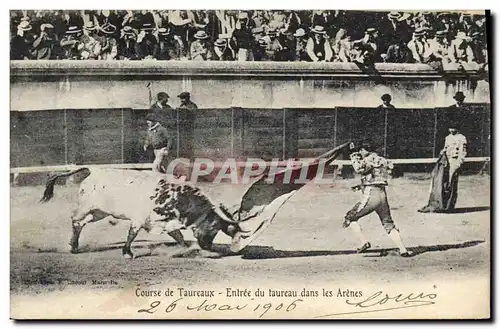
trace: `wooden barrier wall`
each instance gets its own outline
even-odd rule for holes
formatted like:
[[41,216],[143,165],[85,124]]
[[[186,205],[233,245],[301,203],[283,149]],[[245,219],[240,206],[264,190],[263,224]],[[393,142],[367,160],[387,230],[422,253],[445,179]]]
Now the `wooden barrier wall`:
[[[165,112],[167,126],[174,140],[172,152],[181,157],[207,157],[216,160],[223,160],[229,157],[271,157],[280,159],[313,157],[346,141],[354,139],[369,139],[377,146],[380,153],[394,159],[432,158],[438,154],[447,133],[447,123],[453,120],[461,122],[461,130],[469,141],[468,157],[489,156],[490,104],[468,104],[466,108],[460,111],[441,108],[431,109],[410,109],[382,110],[371,108],[299,109],[244,109],[240,108],[218,109],[201,109],[193,112],[172,110]],[[145,116],[148,110],[117,109],[78,109],[23,111],[11,111],[11,168],[20,167],[78,164],[144,163],[152,161],[152,151],[144,152],[143,145],[146,129]]]

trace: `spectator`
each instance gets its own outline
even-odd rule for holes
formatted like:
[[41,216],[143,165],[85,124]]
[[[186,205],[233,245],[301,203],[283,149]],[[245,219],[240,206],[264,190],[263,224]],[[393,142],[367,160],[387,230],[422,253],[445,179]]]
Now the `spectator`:
[[408,47],[412,54],[413,58],[416,63],[426,63],[428,59],[430,46],[426,38],[425,30],[421,28],[417,28],[413,34],[413,39],[408,43]]
[[169,21],[168,20],[168,12],[164,10],[160,11],[156,10],[153,10],[152,13],[154,22],[154,26],[158,29],[163,28],[167,28],[168,26]]
[[386,53],[385,62],[392,63],[414,63],[415,61],[411,52],[404,40],[398,37],[396,38],[394,43],[390,45]]
[[335,43],[333,49],[336,55],[335,60],[337,62],[342,62],[344,63],[351,62],[351,56],[353,56],[353,42],[351,41],[351,37],[345,29],[340,29],[337,33],[335,39]]
[[226,39],[217,39],[215,43],[214,44],[214,60],[225,61],[234,61],[234,53],[230,47],[229,48],[228,43]]
[[54,27],[54,32],[56,36],[58,41],[59,41],[64,37],[66,30],[67,26],[66,24],[64,12],[61,10],[57,10],[52,17],[51,22],[45,22],[47,23],[51,23]]
[[268,25],[268,26],[270,30],[274,30],[276,31],[285,28],[286,22],[287,17],[284,11],[278,10],[276,11],[272,11],[270,14],[270,21]]
[[390,94],[384,94],[381,96],[382,104],[377,107],[377,109],[395,109],[395,106],[391,104],[392,98]]
[[108,10],[102,10],[97,16],[98,25],[101,27],[108,26],[114,26],[115,28],[115,32],[110,36],[118,40],[120,37],[120,32],[122,28],[120,20],[116,12]]
[[145,10],[141,10],[141,11],[135,14],[136,19],[138,22],[140,27],[144,28],[144,26],[147,26],[153,28],[155,27],[155,20],[152,11]]
[[66,32],[66,36],[62,38],[60,44],[63,49],[65,55],[63,56],[67,59],[74,60],[81,59],[80,53],[84,46],[82,39],[82,31],[79,27],[75,26],[70,26]]
[[464,32],[466,36],[470,37],[474,31],[475,33],[475,27],[472,21],[472,14],[468,13],[464,13],[460,16],[459,23],[457,29],[459,31]]
[[[415,28],[419,28],[424,30],[428,33],[433,31],[433,28],[435,24],[431,13],[429,12],[422,12],[421,14],[416,17],[415,18]],[[431,35],[427,35],[430,37],[428,38],[432,38],[435,36]]]
[[211,60],[214,58],[213,54],[213,50],[211,46],[208,41],[208,36],[205,31],[202,30],[197,32],[194,36],[196,40],[191,44],[190,52],[192,60],[202,61]]
[[456,28],[455,24],[451,21],[451,15],[448,13],[439,13],[437,16],[436,29],[439,30],[443,31],[447,31],[447,38],[448,42],[451,42],[453,38],[456,34]]
[[465,32],[458,32],[454,40],[451,42],[450,47],[448,54],[449,60],[450,58],[451,63],[456,63],[461,65],[459,66],[463,66],[463,64],[470,63],[474,58],[474,56],[471,48],[468,44],[467,39]]
[[252,35],[251,30],[248,26],[248,13],[244,12],[239,14],[238,19],[237,28],[233,31],[232,36],[232,40],[235,45],[235,49],[237,53],[237,61],[253,61],[253,51],[255,46],[255,42]]
[[81,46],[79,49],[79,54],[82,59],[97,59],[100,55],[101,50],[101,46],[97,39],[97,30],[95,25],[92,21],[88,21],[84,28],[84,34],[81,39]]
[[[301,60],[346,62],[353,61],[366,64],[377,62],[409,62],[405,55],[407,51],[402,44],[401,39],[408,45],[412,54],[412,61],[433,64],[439,62],[438,56],[432,54],[443,37],[434,38],[436,31],[446,31],[448,42],[458,43],[455,39],[459,31],[463,33],[474,50],[471,58],[461,62],[470,64],[466,69],[475,69],[475,62],[485,62],[487,43],[471,36],[478,32],[485,33],[485,15],[472,15],[468,13],[450,12],[434,14],[429,12],[411,13],[398,12],[326,11],[259,10],[251,11],[221,10],[212,11],[206,10],[65,10],[11,11],[11,59],[55,59],[60,58],[81,59],[125,59],[154,58],[164,60],[188,59],[192,42],[197,31],[205,31],[211,44],[218,39],[226,39],[226,45],[217,49],[225,49],[223,57],[227,59],[236,58],[242,61],[252,60],[261,49],[256,40],[264,38],[270,60],[279,61]],[[311,46],[322,48],[322,56],[309,57],[307,44],[304,50],[302,37],[293,37],[301,29],[307,34],[312,29],[312,38],[307,43]],[[118,43],[118,56],[112,56],[109,48],[103,51],[108,39],[115,39]],[[42,27],[45,32],[53,30],[53,38],[56,42],[47,47],[46,33],[41,39]],[[68,34],[74,34],[75,29],[85,30],[85,35],[69,37],[66,33],[69,27],[74,29]],[[55,50],[63,39],[70,42],[59,53]],[[413,31],[418,35],[422,30],[426,36],[413,40]],[[143,24],[149,24],[151,32],[143,33]],[[314,32],[314,26],[321,26],[321,36]],[[20,25],[30,27],[30,31],[17,30]],[[79,42],[77,49],[70,45]],[[125,50],[131,43],[134,49]],[[374,30],[367,34],[367,27]],[[162,40],[162,51],[158,49]],[[270,30],[271,37],[265,35]],[[322,42],[329,43],[326,48]],[[54,26],[47,30],[45,26]],[[432,50],[427,52],[429,44]],[[308,50],[314,54],[314,48]],[[214,58],[220,59],[214,52]],[[39,41],[34,45],[35,39]]]
[[121,37],[118,43],[118,55],[120,60],[138,60],[139,58],[136,52],[136,45],[137,41],[135,32],[131,26],[125,26],[122,30]]
[[192,27],[194,22],[194,18],[188,11],[184,10],[177,10],[170,13],[169,20],[174,37],[179,43],[181,47],[181,58],[187,58],[189,50],[188,43],[188,37],[189,31]]
[[270,61],[271,59],[269,58],[266,50],[268,46],[268,43],[265,37],[257,40],[257,43],[254,49],[254,60],[257,61]]
[[291,33],[283,29],[278,36],[278,39],[281,45],[282,45],[282,49],[278,52],[277,56],[275,55],[276,60],[281,61],[294,61],[295,55],[295,39],[293,35],[293,33]]
[[68,14],[65,15],[66,25],[69,26],[75,26],[81,29],[84,27],[85,23],[82,17],[78,11],[74,10],[70,10],[69,9]]
[[359,40],[354,41],[356,52],[355,59],[351,58],[352,61],[365,65],[372,65],[381,57],[378,53],[378,47],[377,43],[378,39],[378,34],[376,28],[368,28],[365,33],[364,38]]
[[487,64],[487,53],[486,48],[484,45],[483,35],[481,32],[477,31],[472,34],[472,40],[470,45],[472,52],[473,56],[473,61],[484,66]]
[[41,60],[62,59],[63,55],[60,43],[57,38],[54,32],[54,26],[49,23],[45,24],[42,24],[40,28],[41,32],[39,37],[33,42],[33,49],[35,54],[35,58]]
[[194,110],[198,109],[197,105],[193,102],[190,100],[191,96],[189,92],[183,92],[177,96],[181,99],[181,103],[179,107],[179,109],[185,109]]
[[177,41],[173,39],[173,36],[169,33],[170,31],[166,28],[162,27],[158,29],[157,28],[158,40],[157,54],[154,56],[159,60],[164,60],[177,59],[176,48]]
[[309,39],[306,48],[308,56],[310,57],[313,62],[331,61],[333,58],[333,54],[332,49],[328,41],[325,37],[326,33],[323,26],[317,26],[313,27],[312,31],[315,35]]
[[106,60],[112,60],[117,59],[118,53],[118,45],[116,40],[114,36],[116,32],[116,28],[113,24],[106,23],[101,27],[101,31],[103,35],[99,40],[101,47],[101,51],[99,59]]
[[285,31],[292,33],[298,29],[300,28],[302,22],[298,14],[294,11],[290,11],[290,13],[289,13],[285,23]]
[[84,27],[90,23],[91,23],[95,26],[99,26],[99,22],[97,12],[94,10],[82,10],[80,15],[81,15],[83,22]]
[[11,60],[15,60],[32,59],[33,57],[30,51],[34,40],[34,36],[31,32],[32,28],[31,24],[27,21],[21,21],[17,28],[17,34],[12,38],[11,43],[11,52],[10,56]]
[[267,47],[266,45],[266,53],[268,58],[272,61],[282,61],[282,55],[281,53],[283,49],[283,46],[280,41],[277,37],[277,31],[275,30],[269,30],[267,34],[267,38],[263,38],[266,40]]
[[330,13],[329,11],[319,10],[318,10],[313,13],[312,18],[312,25],[315,26],[319,26],[326,27],[325,30],[326,34],[329,38],[333,36],[333,24],[334,18]]
[[256,28],[263,28],[268,26],[269,22],[269,17],[267,16],[265,11],[261,10],[257,10],[253,13],[252,17],[253,25],[255,25]]
[[410,28],[405,20],[401,20],[404,16],[399,12],[390,12],[387,16],[388,20],[383,22],[380,30],[385,42],[387,49],[390,45],[402,42],[407,43],[411,40],[412,33]]
[[439,61],[446,66],[450,61],[448,54],[449,47],[449,43],[447,37],[447,31],[437,31],[435,34],[435,39],[429,40],[431,59],[429,60],[435,61]]
[[136,46],[136,53],[139,59],[154,59],[154,57],[158,52],[158,41],[153,34],[153,27],[151,23],[144,23],[139,34],[137,38]]
[[307,40],[305,31],[301,28],[300,28],[294,33],[295,41],[295,61],[312,61],[307,53]]

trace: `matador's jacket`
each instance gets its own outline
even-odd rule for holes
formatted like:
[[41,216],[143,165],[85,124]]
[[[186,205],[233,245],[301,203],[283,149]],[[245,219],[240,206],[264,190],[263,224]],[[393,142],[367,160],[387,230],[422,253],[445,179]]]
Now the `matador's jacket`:
[[388,184],[388,179],[393,166],[391,162],[375,153],[370,153],[364,157],[358,151],[350,155],[352,165],[356,173],[361,174],[361,184],[354,187],[353,190],[362,190],[362,195],[361,200],[345,215],[344,227],[349,226],[350,222],[356,221],[361,218],[375,211],[379,217],[383,226],[387,233],[389,233],[396,228],[391,216],[385,188]]

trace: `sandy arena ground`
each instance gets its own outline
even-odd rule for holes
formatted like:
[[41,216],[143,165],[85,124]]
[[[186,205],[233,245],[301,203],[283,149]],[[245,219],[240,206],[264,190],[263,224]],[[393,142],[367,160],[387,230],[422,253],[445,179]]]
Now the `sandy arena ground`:
[[[490,189],[489,176],[461,176],[459,184],[458,210],[453,214],[421,214],[416,210],[426,203],[429,180],[406,177],[392,180],[388,193],[393,216],[407,246],[418,254],[412,258],[400,258],[374,213],[359,221],[372,244],[372,250],[363,255],[354,252],[359,243],[351,232],[342,228],[343,216],[361,195],[348,189],[358,180],[337,180],[335,186],[313,185],[304,187],[284,206],[272,225],[240,255],[230,255],[228,249],[229,238],[221,232],[216,239],[216,249],[226,255],[218,259],[169,257],[177,248],[170,237],[151,235],[142,231],[133,245],[133,250],[138,257],[130,261],[121,257],[121,248],[126,238],[129,222],[122,222],[112,227],[106,220],[86,226],[80,239],[80,254],[69,254],[67,247],[71,231],[70,212],[77,198],[77,185],[56,186],[54,199],[45,205],[37,203],[43,192],[43,187],[12,187],[11,192],[11,293],[35,294],[61,288],[50,283],[68,280],[116,279],[120,286],[137,283],[145,285],[164,282],[186,286],[216,282],[236,283],[265,280],[302,283],[326,280],[333,278],[339,282],[357,280],[361,282],[384,283],[406,280],[426,281],[438,278],[489,277],[490,261]],[[206,183],[201,185],[214,200],[230,204],[237,201],[246,186],[216,185]],[[187,239],[192,239],[191,231],[184,231]],[[99,285],[88,288],[103,289]]]

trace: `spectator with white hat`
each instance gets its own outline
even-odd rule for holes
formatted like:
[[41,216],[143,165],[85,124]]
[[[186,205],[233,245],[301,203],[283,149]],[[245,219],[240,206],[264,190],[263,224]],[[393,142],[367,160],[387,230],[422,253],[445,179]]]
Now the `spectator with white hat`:
[[191,60],[202,61],[211,60],[214,58],[213,53],[213,49],[208,41],[209,37],[205,31],[201,30],[196,32],[194,36],[195,40],[191,43],[190,52]]
[[16,60],[31,59],[34,57],[30,51],[33,42],[32,27],[29,21],[21,21],[17,28],[17,34],[12,38],[11,43],[11,49],[10,56],[11,60]]
[[101,26],[100,30],[103,35],[99,40],[101,47],[101,51],[99,59],[106,60],[112,60],[117,59],[118,53],[118,45],[114,35],[116,31],[116,27],[109,23],[107,23]]
[[472,50],[468,43],[468,40],[465,32],[459,31],[455,38],[451,43],[448,55],[452,63],[463,64],[472,62],[473,58],[474,58]]
[[329,42],[326,37],[326,32],[323,26],[316,25],[312,30],[314,37],[309,38],[306,47],[308,56],[310,57],[313,62],[317,62],[330,61],[333,59],[333,54],[332,49]]
[[82,43],[83,43],[83,47],[80,51],[80,55],[82,59],[96,59],[99,57],[101,50],[101,46],[97,39],[97,28],[93,21],[88,21],[84,27],[84,34],[81,39]]
[[312,61],[307,53],[307,36],[305,30],[302,28],[298,28],[293,35],[295,38],[295,61]]
[[139,58],[145,60],[154,59],[154,57],[158,51],[158,41],[153,34],[154,26],[150,23],[144,23],[141,28],[141,32],[139,34],[137,38],[136,48],[136,52]]
[[136,52],[136,43],[137,37],[135,32],[132,27],[127,25],[128,26],[124,26],[121,32],[120,40],[118,42],[118,58],[121,60],[138,60],[139,58]]
[[234,61],[234,54],[232,50],[229,46],[227,39],[221,38],[220,38],[215,41],[214,46],[214,60],[223,61]]
[[408,47],[410,50],[416,63],[426,63],[430,54],[432,50],[428,41],[426,38],[425,31],[423,28],[416,28],[413,34],[413,39],[408,43]]
[[56,36],[54,32],[54,26],[49,23],[45,24],[41,24],[40,29],[40,35],[33,43],[33,49],[36,59],[43,60],[57,59],[61,59],[63,55],[62,50],[60,44],[57,40]]
[[61,39],[60,44],[63,49],[65,56],[64,54],[65,59],[76,60],[81,58],[80,53],[84,46],[83,42],[81,41],[82,35],[82,31],[79,27],[75,26],[70,26],[67,30],[65,36]]

